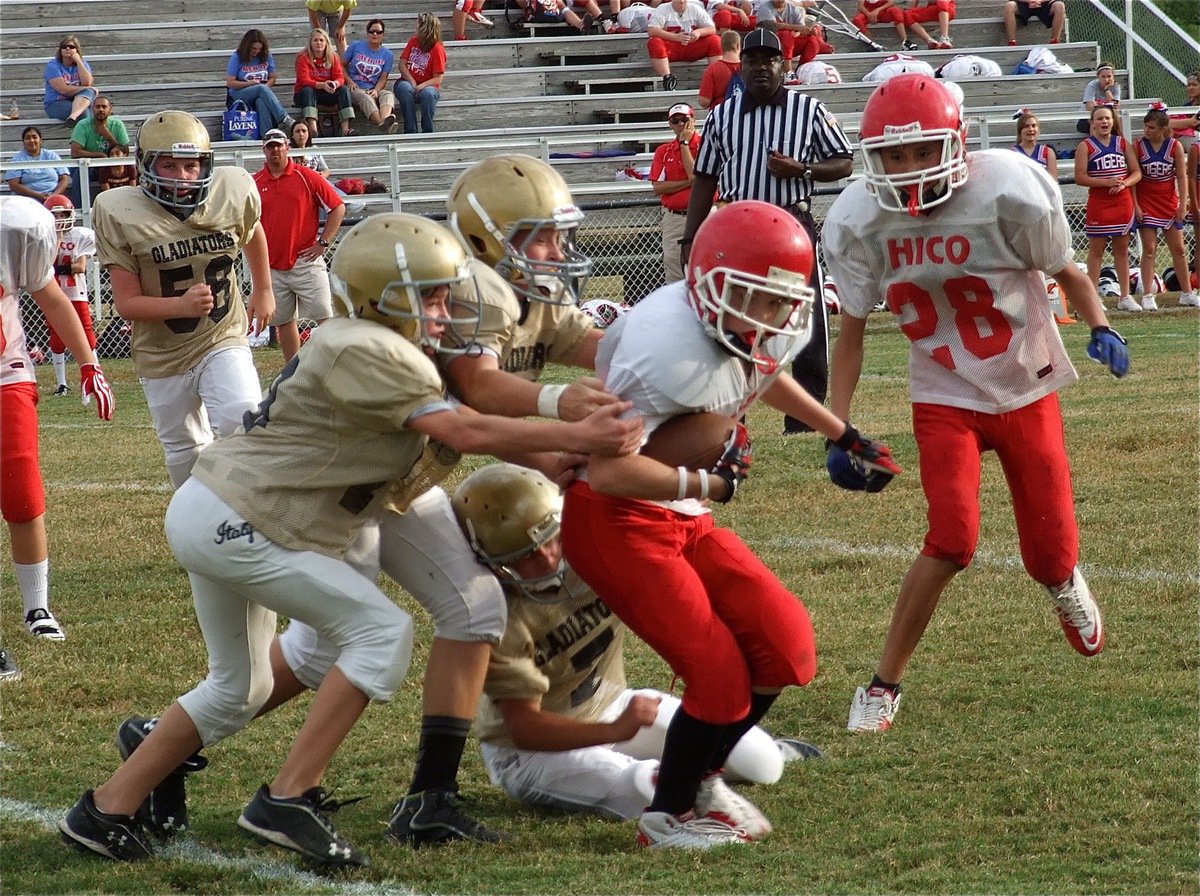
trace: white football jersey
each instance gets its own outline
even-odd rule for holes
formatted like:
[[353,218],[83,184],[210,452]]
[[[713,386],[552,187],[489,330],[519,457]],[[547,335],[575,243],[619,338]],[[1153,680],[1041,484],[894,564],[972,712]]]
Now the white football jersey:
[[1057,184],[1040,168],[1007,149],[968,153],[968,179],[948,200],[916,220],[906,213],[883,211],[862,180],[853,183],[834,201],[823,227],[823,258],[841,291],[842,313],[864,319],[885,298],[910,341],[910,388],[912,401],[946,405],[995,414],[1021,408],[1077,379],[1046,300],[1043,272],[1056,273],[1073,263],[1071,237]]
[[[97,251],[95,232],[89,228],[75,225],[69,232],[61,237],[58,244],[55,264],[71,264],[79,257],[94,257]],[[60,286],[72,302],[86,302],[88,298],[86,272],[67,274],[55,274]]]
[[41,290],[53,277],[53,265],[57,243],[53,214],[33,198],[6,195],[0,197],[0,336],[0,387],[26,382],[37,382],[34,366],[29,354],[19,308],[19,295],[22,290]]
[[897,53],[885,57],[884,61],[863,76],[862,81],[874,83],[883,83],[895,76],[906,73],[916,73],[934,77],[934,69],[929,63],[907,54]]
[[810,85],[829,84],[842,84],[842,77],[837,68],[828,63],[817,60],[812,60],[799,66],[795,72],[800,84]]

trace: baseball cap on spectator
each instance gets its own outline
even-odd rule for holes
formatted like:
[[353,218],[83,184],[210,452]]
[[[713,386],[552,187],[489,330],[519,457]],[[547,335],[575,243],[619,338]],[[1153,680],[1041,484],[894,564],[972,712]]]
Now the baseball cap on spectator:
[[742,48],[742,53],[759,50],[783,55],[782,46],[778,36],[774,31],[763,28],[757,28],[749,33],[744,40]]
[[677,115],[683,115],[690,118],[694,117],[694,111],[692,107],[685,103],[678,103],[669,108],[667,118],[669,120]]
[[275,143],[282,143],[287,145],[289,141],[287,137],[283,131],[279,129],[271,129],[266,132],[263,139],[263,147]]

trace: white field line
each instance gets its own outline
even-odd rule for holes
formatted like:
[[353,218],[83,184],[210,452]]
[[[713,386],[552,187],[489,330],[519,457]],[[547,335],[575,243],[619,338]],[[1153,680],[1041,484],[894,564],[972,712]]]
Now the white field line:
[[[921,545],[867,544],[851,544],[837,539],[778,536],[773,538],[752,540],[751,545],[776,549],[818,550],[839,555],[910,559],[915,558]],[[1200,575],[1194,567],[1196,557],[1184,558],[1193,562],[1193,569],[1170,570],[1149,568],[1113,568],[1081,563],[1080,568],[1088,580],[1109,580],[1123,582],[1136,582],[1155,581],[1174,586],[1195,588],[1200,582]],[[992,554],[984,550],[978,550],[971,565],[1010,569],[1023,574],[1022,560],[1018,557]]]
[[118,492],[123,493],[168,494],[173,493],[174,487],[168,482],[151,483],[141,482],[79,482],[47,481],[45,484],[48,491]]
[[[280,881],[297,891],[323,891],[352,896],[414,896],[414,891],[408,887],[392,881],[376,882],[341,880],[301,870],[293,864],[262,858],[228,856],[203,846],[188,836],[174,841],[159,851],[161,857],[189,862],[207,867],[247,873],[262,880]],[[35,824],[58,836],[57,823],[66,810],[55,811],[17,800],[0,797],[0,819]],[[97,856],[97,869],[103,869],[103,860]]]

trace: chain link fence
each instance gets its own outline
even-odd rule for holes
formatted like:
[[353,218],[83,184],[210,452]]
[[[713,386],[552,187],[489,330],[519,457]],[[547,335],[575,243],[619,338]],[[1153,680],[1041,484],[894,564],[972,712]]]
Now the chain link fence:
[[[649,198],[617,200],[583,206],[586,216],[577,236],[578,247],[595,261],[595,273],[585,287],[583,299],[606,298],[632,305],[663,284],[662,250],[660,233],[661,209],[657,201]],[[93,262],[88,274],[100,354],[104,357],[127,357],[129,353],[128,325],[117,315],[113,305],[108,275]],[[1072,230],[1077,261],[1086,259],[1087,238],[1084,232],[1086,191],[1071,184],[1063,184],[1066,212]],[[24,296],[21,306],[32,355],[38,363],[49,362],[49,331],[39,308]],[[825,191],[815,197],[813,212],[819,228],[837,192]],[[250,282],[245,266],[239,261],[237,270],[244,296],[249,294]],[[1170,264],[1170,256],[1161,240],[1157,270],[1161,274]],[[1189,259],[1195,250],[1192,228],[1185,230]],[[1137,266],[1138,250],[1130,246],[1131,270]],[[336,249],[336,240],[329,253]]]

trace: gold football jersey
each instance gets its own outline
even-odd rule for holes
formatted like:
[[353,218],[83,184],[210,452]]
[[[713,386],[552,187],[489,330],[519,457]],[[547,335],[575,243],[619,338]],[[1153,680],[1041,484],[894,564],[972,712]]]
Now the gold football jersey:
[[268,538],[287,549],[315,551],[341,559],[363,524],[377,517],[387,483],[405,476],[422,453],[427,437],[405,425],[414,413],[451,407],[444,399],[442,382],[433,362],[409,341],[386,327],[370,321],[334,318],[324,323],[274,381],[257,411],[248,412],[243,427],[230,437],[215,442],[201,453],[192,473]]
[[541,699],[542,709],[585,722],[597,722],[606,708],[627,688],[622,655],[625,625],[573,571],[567,570],[565,582],[571,594],[558,603],[536,603],[507,588],[508,620],[502,639],[492,651],[476,724],[478,739],[502,746],[514,747],[497,701],[504,699]]
[[472,268],[480,288],[483,309],[476,343],[497,355],[501,369],[528,380],[538,381],[547,362],[569,363],[594,324],[591,318],[574,306],[555,305],[534,301],[520,302],[509,285],[499,274],[482,262],[473,259]]
[[251,176],[241,168],[223,167],[215,169],[209,195],[193,214],[181,221],[134,185],[101,193],[96,199],[93,210],[100,264],[138,274],[144,296],[179,296],[197,282],[207,282],[213,290],[215,305],[207,317],[133,322],[132,350],[136,373],[141,377],[155,378],[184,374],[214,349],[246,343],[248,321],[235,269],[236,257],[252,237],[261,213],[261,201]]

